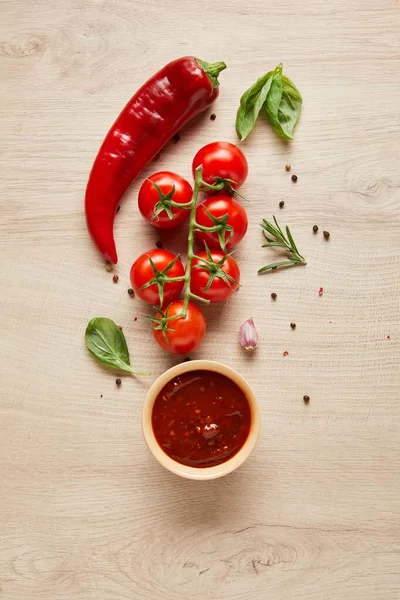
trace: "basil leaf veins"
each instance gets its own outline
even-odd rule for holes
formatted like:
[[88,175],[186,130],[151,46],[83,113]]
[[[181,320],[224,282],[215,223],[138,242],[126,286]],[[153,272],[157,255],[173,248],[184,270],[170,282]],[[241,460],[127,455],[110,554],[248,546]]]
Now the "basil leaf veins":
[[267,97],[271,84],[271,76],[272,72],[269,72],[258,79],[242,96],[240,102],[240,106],[237,113],[236,122],[236,129],[238,137],[243,141],[249,134],[253,128],[260,111]]
[[298,120],[302,104],[302,97],[299,91],[291,80],[282,74],[282,65],[279,65],[272,76],[272,81],[269,93],[264,106],[272,126],[276,133],[286,139],[291,140],[293,139],[294,128]]
[[108,366],[128,372],[134,375],[150,375],[147,373],[135,372],[130,365],[130,360],[129,353],[125,337],[123,333],[111,319],[99,317],[91,320],[88,324],[85,334],[85,341],[88,349],[99,361]]
[[244,140],[253,128],[260,111],[263,106],[273,128],[277,134],[289,140],[293,139],[294,128],[298,120],[302,104],[302,97],[299,91],[291,80],[283,74],[283,67],[281,62],[274,70],[269,72],[262,77],[243,94],[237,114],[236,121],[236,129],[239,139]]

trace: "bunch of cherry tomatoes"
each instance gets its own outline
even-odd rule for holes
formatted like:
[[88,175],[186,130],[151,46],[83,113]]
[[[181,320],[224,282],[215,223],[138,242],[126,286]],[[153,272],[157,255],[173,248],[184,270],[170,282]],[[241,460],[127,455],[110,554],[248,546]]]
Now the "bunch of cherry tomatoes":
[[[225,218],[230,230],[223,233],[225,237],[222,250],[218,232],[194,229],[195,240],[203,247],[193,256],[190,277],[190,292],[213,303],[226,300],[239,288],[240,270],[236,261],[229,251],[241,241],[247,231],[248,221],[245,209],[233,196],[234,192],[242,186],[248,175],[247,161],[242,151],[236,146],[227,142],[215,142],[205,146],[197,152],[192,164],[193,177],[197,168],[202,165],[202,181],[209,185],[222,184],[230,191],[205,190],[206,199],[196,207],[195,224],[211,229],[217,219]],[[183,290],[185,270],[179,256],[161,248],[155,248],[141,254],[132,265],[130,273],[131,284],[137,296],[154,306],[159,307],[157,317],[163,316],[172,317],[182,312],[183,300],[178,298]],[[188,204],[192,201],[193,189],[187,180],[172,172],[162,171],[154,174],[144,181],[139,191],[138,204],[141,214],[152,225],[160,229],[170,229],[180,226],[189,216]],[[202,311],[190,301],[185,316],[174,319],[164,332],[153,323],[153,333],[156,340],[163,349],[176,354],[185,354],[197,348],[202,341],[206,330],[206,322]],[[162,274],[173,280],[165,282],[161,290],[157,283],[150,284],[157,274]],[[168,199],[184,207],[168,205]],[[167,209],[163,208],[162,198],[167,199]]]

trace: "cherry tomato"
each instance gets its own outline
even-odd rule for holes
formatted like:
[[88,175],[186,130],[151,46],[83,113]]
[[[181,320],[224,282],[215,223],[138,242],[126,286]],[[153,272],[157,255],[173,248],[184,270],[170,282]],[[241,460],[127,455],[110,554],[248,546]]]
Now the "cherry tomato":
[[[232,248],[240,242],[246,233],[248,225],[247,213],[240,203],[231,197],[225,194],[218,194],[208,198],[196,208],[196,222],[201,225],[209,227],[214,226],[213,222],[206,212],[205,208],[215,217],[220,218],[226,214],[230,215],[227,222],[233,229],[233,235],[226,244],[227,249]],[[210,248],[217,249],[221,248],[217,232],[212,232],[196,231],[196,236],[199,241],[205,241]],[[230,236],[230,231],[225,231],[225,241]]]
[[[164,201],[166,206],[168,206],[168,199],[181,204],[190,202],[193,192],[191,185],[179,175],[171,172],[163,171],[154,174],[144,181],[139,191],[138,200],[138,206],[141,213],[147,221],[157,228],[168,229],[176,227],[182,223],[189,215],[190,211],[186,209],[181,209],[173,206],[169,206],[173,218],[171,219],[166,210],[162,210],[155,218],[154,214],[157,204],[161,208]],[[161,191],[161,196],[157,189],[153,184],[157,185]],[[176,190],[171,194],[174,185]]]
[[[206,183],[213,184],[216,182],[216,178],[228,179],[234,182],[230,184],[233,189],[237,189],[241,187],[247,178],[248,172],[248,166],[247,161],[241,149],[231,143],[225,142],[214,142],[205,146],[198,151],[193,160],[192,166],[193,176],[195,177],[196,168],[202,164],[203,170],[202,178]],[[207,193],[213,193],[211,189]]]
[[[232,256],[228,256],[224,261],[222,265],[218,265],[226,256],[222,251],[210,251],[212,261],[205,251],[196,254],[200,259],[204,259],[217,265],[213,268],[205,264],[204,261],[194,258],[192,262],[191,281],[191,288],[192,292],[199,296],[209,300],[211,302],[220,302],[226,300],[237,290],[240,279],[240,270],[236,261]],[[218,269],[227,275],[225,279],[218,276]],[[211,277],[213,281],[206,292],[206,287]]]
[[[202,312],[193,304],[189,302],[186,317],[175,319],[169,322],[168,327],[174,331],[166,331],[167,343],[165,339],[162,331],[153,329],[154,338],[163,349],[174,354],[185,354],[190,352],[197,348],[201,343],[204,337],[206,329],[206,322]],[[174,300],[163,312],[168,316],[173,316],[181,312],[183,304],[183,300]],[[162,316],[158,312],[157,317]]]
[[[131,267],[130,276],[131,284],[137,296],[143,300],[155,306],[160,305],[160,299],[158,286],[156,283],[144,289],[139,289],[144,285],[150,281],[156,276],[151,265],[150,258],[160,272],[164,271],[176,258],[176,255],[164,249],[153,249],[144,253],[138,257]],[[179,295],[183,287],[183,280],[164,284],[164,295],[163,302],[169,303]],[[184,275],[184,268],[179,258],[175,263],[166,273],[168,277],[179,277]]]

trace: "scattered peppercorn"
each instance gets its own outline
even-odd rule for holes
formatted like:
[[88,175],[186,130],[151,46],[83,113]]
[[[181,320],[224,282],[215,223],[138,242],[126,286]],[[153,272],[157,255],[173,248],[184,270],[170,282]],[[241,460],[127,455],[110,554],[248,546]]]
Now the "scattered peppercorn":
[[105,265],[105,269],[107,272],[111,272],[113,267],[112,266],[110,262],[106,262]]
[[288,162],[285,166],[286,171],[289,172],[291,169],[291,164],[289,163]]
[[214,113],[210,115],[210,120],[214,121],[216,119],[216,115]]
[[304,403],[307,403],[305,404],[309,403],[310,399],[311,398],[307,395],[304,395],[303,398]]
[[295,322],[291,322],[291,324],[290,325],[293,330],[296,328],[296,323]]
[[100,397],[103,398],[103,394],[101,394]]
[[288,356],[289,352],[288,351],[284,351],[283,354],[284,357]]
[[119,279],[119,276],[116,274],[114,274],[112,279],[114,283],[117,283]]
[[120,204],[119,206],[118,204],[116,211],[117,215],[118,214],[121,208]]
[[130,288],[127,290],[129,295],[132,297],[136,296],[135,295],[135,293],[133,289],[131,288]]
[[274,300],[276,300],[277,296],[277,294],[273,292],[272,294],[271,292],[271,298]]
[[179,142],[181,138],[179,134],[177,133],[175,134],[174,134],[173,138],[175,142],[175,143]]
[[297,182],[298,178],[298,176],[294,174],[293,174],[291,178],[293,182]]
[[184,360],[184,362],[188,362],[192,360],[191,359],[190,357],[185,357]]
[[324,292],[324,288],[322,287],[320,287],[318,294],[319,292],[319,296],[322,296]]
[[120,386],[122,382],[120,378],[117,378],[115,381],[115,382],[117,386]]
[[313,232],[316,233],[318,232],[318,225],[314,225],[313,228]]
[[283,200],[279,202],[279,207],[282,209],[284,206],[284,201]]
[[389,335],[387,335],[387,339],[391,339],[391,336]]
[[323,235],[326,240],[328,240],[330,237],[330,233],[327,231],[323,231]]
[[134,317],[134,322],[135,322],[139,319],[137,317]]
[[160,240],[156,242],[156,247],[160,249],[164,248],[163,247],[163,244]]

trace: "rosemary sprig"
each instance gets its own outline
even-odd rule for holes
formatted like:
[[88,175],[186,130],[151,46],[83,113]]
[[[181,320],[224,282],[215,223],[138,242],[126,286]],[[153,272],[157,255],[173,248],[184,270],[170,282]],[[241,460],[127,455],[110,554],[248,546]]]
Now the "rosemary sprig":
[[[288,260],[281,261],[269,264],[258,270],[259,275],[269,270],[275,269],[279,267],[285,267],[299,265],[306,265],[306,260],[299,252],[292,235],[288,226],[286,226],[286,237],[279,225],[275,216],[273,216],[275,225],[264,219],[260,225],[263,230],[263,235],[268,242],[261,247],[273,247],[282,248],[286,251]],[[272,238],[268,236],[274,236]]]

